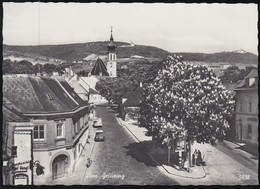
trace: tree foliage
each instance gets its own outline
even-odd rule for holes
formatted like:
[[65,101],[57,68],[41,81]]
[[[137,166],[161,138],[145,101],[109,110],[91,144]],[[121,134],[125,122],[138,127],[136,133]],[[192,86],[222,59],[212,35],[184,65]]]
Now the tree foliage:
[[179,133],[187,132],[187,139],[190,141],[196,140],[198,142],[209,142],[217,139],[221,140],[223,139],[228,128],[227,118],[232,115],[234,106],[234,101],[232,101],[231,93],[225,89],[220,80],[216,77],[214,73],[204,66],[191,64],[182,62],[180,58],[176,56],[174,57],[168,57],[159,70],[154,80],[143,88],[145,99],[142,103],[140,111],[140,125],[148,130],[148,135],[153,135],[161,137],[162,139],[178,137]]
[[99,91],[102,96],[106,98],[109,102],[112,102],[116,104],[121,104],[122,98],[128,91],[131,91],[135,89],[140,83],[140,82],[145,83],[149,80],[154,77],[155,72],[154,71],[158,71],[158,69],[156,70],[157,66],[150,66],[152,65],[146,66],[142,66],[134,64],[134,65],[130,66],[129,65],[127,69],[118,69],[118,77],[116,78],[112,78],[108,77],[104,79],[102,79],[98,82],[97,83],[95,88]]
[[240,80],[245,79],[243,78],[249,74],[249,72],[255,67],[249,66],[248,66],[244,69],[240,69],[236,66],[231,66],[229,67],[225,70],[223,74],[220,78],[223,82],[228,83],[234,83]]
[[59,65],[52,64],[48,64],[48,63],[43,65],[41,64],[36,64],[34,65],[30,62],[25,60],[19,61],[12,61],[9,59],[5,59],[4,61],[3,59],[2,66],[3,74],[35,74],[41,72],[52,73],[53,71],[57,71],[62,72],[63,68]]

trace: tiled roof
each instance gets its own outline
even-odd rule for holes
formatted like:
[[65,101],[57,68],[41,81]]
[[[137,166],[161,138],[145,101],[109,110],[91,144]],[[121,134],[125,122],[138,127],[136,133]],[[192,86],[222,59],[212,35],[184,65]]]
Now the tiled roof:
[[131,96],[128,96],[127,100],[123,103],[123,106],[126,107],[140,106],[141,103],[144,99],[144,97],[142,93],[142,89],[139,85],[135,90],[128,94],[131,94]]
[[103,61],[99,58],[98,58],[91,72],[91,75],[98,75],[102,74],[102,76],[107,76],[109,75],[107,71],[107,69]]
[[236,93],[235,91],[235,87],[236,88],[238,84],[236,83],[223,83],[223,84],[228,91],[230,91],[232,96],[234,97]]
[[14,122],[17,121],[27,121],[28,119],[28,118],[15,109],[11,107],[9,107],[5,104],[2,105],[3,119],[6,121]]
[[69,86],[66,82],[59,82],[53,79],[46,77],[41,77],[29,76],[27,77],[3,77],[3,96],[7,99],[19,109],[23,113],[41,113],[64,112],[71,111],[75,109],[80,106],[87,105]]
[[78,81],[74,80],[70,81],[69,80],[69,84],[74,90],[77,94],[80,93],[86,93],[87,95],[88,92]]
[[93,88],[94,90],[96,83],[100,80],[96,77],[98,76],[91,75],[93,76],[85,77],[80,77],[80,81],[82,80],[90,87],[88,88]]
[[[255,69],[252,69],[248,75],[242,80],[239,81],[237,86],[235,90],[238,90],[243,89],[241,90],[250,89],[257,89],[258,87],[258,72],[257,68],[253,68]],[[249,85],[250,81],[250,78],[254,78],[252,84]]]
[[129,98],[131,95],[132,97],[133,91],[128,91],[124,96],[123,94],[123,98]]
[[245,78],[258,78],[258,72],[257,68],[253,69],[251,71]]
[[91,88],[89,88],[89,93],[92,94],[99,94],[95,89]]
[[86,105],[86,104],[76,93],[70,86],[66,81],[59,81],[66,90],[67,91],[71,94],[69,95],[73,95],[71,96],[76,100],[79,105]]

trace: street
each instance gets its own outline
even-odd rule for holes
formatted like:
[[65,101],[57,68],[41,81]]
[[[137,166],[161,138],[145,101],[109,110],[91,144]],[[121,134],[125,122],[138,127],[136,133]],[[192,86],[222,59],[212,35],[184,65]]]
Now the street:
[[[96,111],[96,116],[102,118],[105,141],[98,142],[94,142],[94,135],[97,129],[98,128],[91,128],[91,140],[90,144],[87,144],[78,164],[75,168],[75,172],[71,176],[53,180],[52,185],[73,185],[77,184],[84,185],[210,185],[214,184],[219,185],[240,185],[257,184],[258,182],[257,166],[253,167],[255,165],[259,163],[256,159],[254,165],[250,159],[250,161],[245,159],[241,161],[242,157],[240,152],[234,147],[232,151],[220,145],[214,147],[209,144],[198,144],[195,146],[199,147],[205,156],[206,165],[204,169],[207,176],[205,178],[197,179],[192,179],[170,174],[150,156],[148,154],[150,145],[149,141],[142,141],[138,142],[128,130],[117,122],[114,110],[107,106],[97,106]],[[87,157],[90,157],[92,161],[92,165],[88,168],[84,167],[87,161]]]
[[81,182],[82,185],[175,185],[179,183],[161,173],[151,158],[145,153],[146,147],[145,143],[136,143],[134,139],[128,134],[126,130],[119,125],[115,117],[114,111],[108,107],[102,106],[97,106],[96,111],[97,117],[101,117],[103,122],[103,128],[105,137],[105,141],[100,142],[96,142],[91,158],[93,161],[92,165],[86,170]]

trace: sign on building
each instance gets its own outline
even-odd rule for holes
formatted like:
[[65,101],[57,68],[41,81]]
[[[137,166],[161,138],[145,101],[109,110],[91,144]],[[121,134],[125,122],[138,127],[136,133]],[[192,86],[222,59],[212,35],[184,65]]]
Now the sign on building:
[[13,177],[14,185],[29,185],[33,184],[33,178],[32,171],[30,167],[30,162],[31,162],[33,158],[32,153],[32,130],[15,130],[14,135],[14,146],[16,150],[16,157],[15,155],[14,160],[13,173],[14,173]]

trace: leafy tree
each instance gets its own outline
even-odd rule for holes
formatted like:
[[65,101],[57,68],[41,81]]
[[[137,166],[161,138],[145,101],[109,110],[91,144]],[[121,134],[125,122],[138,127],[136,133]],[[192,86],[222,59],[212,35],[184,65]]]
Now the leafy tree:
[[234,83],[245,78],[254,67],[250,66],[248,66],[244,69],[240,69],[236,66],[231,66],[229,67],[225,70],[223,74],[220,78],[222,81],[222,82],[229,83]]
[[239,80],[243,79],[240,73],[241,73],[241,70],[236,66],[231,66],[229,67],[225,70],[223,74],[220,78],[223,82],[229,82],[227,83],[237,82]]
[[189,144],[189,151],[191,148],[190,143],[194,141],[206,143],[217,140],[222,140],[225,136],[226,131],[229,127],[226,119],[232,115],[234,106],[230,92],[226,90],[214,73],[204,66],[191,64],[182,62],[180,58],[175,56],[176,57],[170,57],[163,63],[154,80],[143,88],[145,99],[142,103],[140,111],[141,116],[140,120],[140,126],[144,127],[148,130],[147,135],[155,137],[160,137],[162,140],[172,138],[178,139],[181,135],[185,134],[186,139]]
[[45,64],[44,63],[43,68],[46,73],[52,73],[54,71],[58,71],[58,68],[53,64],[47,64],[49,63]]
[[12,73],[13,62],[9,59],[5,59],[7,60],[3,60],[2,64],[2,68],[3,74],[8,74]]
[[34,73],[34,71],[32,63],[28,61],[24,60],[22,60],[22,61],[14,63],[12,68],[14,73],[25,74],[30,74]]
[[34,73],[38,73],[43,71],[43,65],[38,63],[39,64],[35,64],[34,67]]

